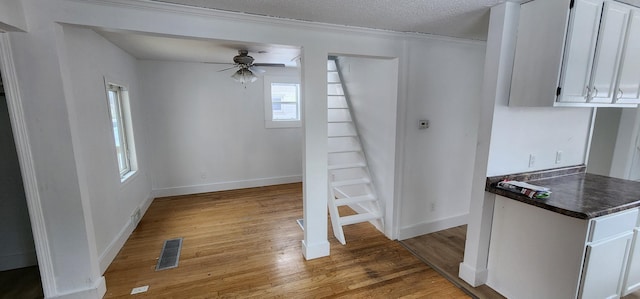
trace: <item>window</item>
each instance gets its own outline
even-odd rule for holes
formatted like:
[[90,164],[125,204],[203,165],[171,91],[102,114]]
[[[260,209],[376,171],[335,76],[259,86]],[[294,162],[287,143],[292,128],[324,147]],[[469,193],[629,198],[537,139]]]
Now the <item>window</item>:
[[282,77],[264,76],[265,103],[265,127],[270,128],[275,128],[298,127],[301,125],[300,110],[300,88],[299,79],[295,77]]
[[131,125],[131,116],[129,106],[129,96],[127,88],[123,85],[110,82],[105,80],[110,120],[113,134],[118,165],[121,181],[124,181],[134,173],[136,169],[135,152],[133,137],[133,133]]

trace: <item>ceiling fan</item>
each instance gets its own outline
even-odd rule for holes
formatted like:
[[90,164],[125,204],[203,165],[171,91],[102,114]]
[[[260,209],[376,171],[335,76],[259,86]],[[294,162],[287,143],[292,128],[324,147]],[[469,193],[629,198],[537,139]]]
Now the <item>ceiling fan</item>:
[[219,71],[220,72],[235,68],[239,69],[231,76],[234,80],[243,84],[253,82],[257,80],[255,73],[260,74],[264,73],[266,71],[259,67],[285,67],[285,64],[277,63],[254,63],[254,58],[248,55],[248,50],[240,49],[242,50],[238,50],[238,55],[233,57],[233,66]]

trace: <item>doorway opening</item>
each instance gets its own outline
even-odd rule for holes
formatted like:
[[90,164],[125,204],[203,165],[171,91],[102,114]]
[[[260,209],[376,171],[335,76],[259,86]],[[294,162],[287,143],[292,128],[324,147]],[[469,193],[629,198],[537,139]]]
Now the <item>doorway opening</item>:
[[0,186],[3,191],[0,195],[0,237],[3,241],[3,245],[0,249],[0,293],[11,298],[44,298],[43,291],[29,215],[21,172],[13,134],[1,71],[0,72],[0,154],[4,157],[0,161]]

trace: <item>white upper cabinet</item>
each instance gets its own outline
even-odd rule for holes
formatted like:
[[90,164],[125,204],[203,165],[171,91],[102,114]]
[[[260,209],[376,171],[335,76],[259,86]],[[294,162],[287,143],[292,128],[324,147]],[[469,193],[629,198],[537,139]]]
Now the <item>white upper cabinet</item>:
[[618,88],[616,91],[615,103],[640,103],[640,9],[634,8],[631,12],[628,29],[626,37],[626,43],[622,57],[620,68],[620,72],[618,84]]
[[606,2],[604,6],[596,50],[593,66],[592,77],[590,88],[592,92],[589,98],[591,102],[600,103],[612,103],[614,94],[616,93],[616,86],[620,62],[625,39],[630,12],[629,6],[620,4],[615,2]]
[[[509,106],[517,106],[626,107],[635,107],[640,101],[640,9],[611,0],[535,0],[522,5],[516,48]],[[543,50],[531,46],[532,41],[547,48]]]
[[590,83],[591,79],[590,75],[592,71],[600,20],[602,10],[603,0],[579,0],[575,1],[569,24],[569,30],[572,34],[567,37],[564,59],[564,68],[563,75],[561,79],[561,95],[560,100],[563,102],[574,102],[583,103],[588,101],[588,98],[591,93]]

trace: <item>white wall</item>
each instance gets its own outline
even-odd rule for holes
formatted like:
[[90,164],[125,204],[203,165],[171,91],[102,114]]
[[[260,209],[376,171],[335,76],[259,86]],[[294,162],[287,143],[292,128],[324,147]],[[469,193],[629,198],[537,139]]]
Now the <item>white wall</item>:
[[[101,271],[104,272],[121,247],[117,245],[123,242],[135,226],[130,220],[136,208],[143,207],[143,212],[150,203],[151,195],[150,179],[148,175],[148,164],[146,142],[147,135],[143,128],[142,104],[140,88],[138,86],[137,60],[90,29],[68,26],[64,26],[64,38],[67,51],[73,96],[71,105],[77,125],[78,162],[82,168],[85,186],[90,202],[97,251],[101,261]],[[128,86],[138,166],[137,173],[123,184],[120,179],[111,124],[106,96],[104,76]]]
[[[210,64],[152,61],[141,61],[140,76],[153,172],[153,189],[157,196],[195,193],[302,181],[302,128],[265,128],[263,79],[243,86],[229,78],[233,71],[217,72],[225,66]],[[297,69],[268,68],[267,75],[289,74],[299,78]]]
[[622,110],[619,108],[597,108],[591,144],[587,166],[587,172],[602,175],[609,176],[613,157]]
[[3,159],[0,159],[0,201],[0,238],[2,242],[0,249],[0,271],[25,267],[37,264],[35,251],[23,185],[10,121],[8,113],[6,100],[4,96],[0,96],[0,155]]
[[[592,108],[556,108],[508,107],[506,101],[497,103],[494,114],[490,154],[487,176],[491,176],[514,173],[531,171],[582,164],[586,163],[586,151],[589,139]],[[535,155],[535,164],[529,168],[529,154]],[[562,151],[562,159],[560,163],[555,163],[557,151]]]
[[[379,59],[349,56],[340,56],[338,62],[344,82],[346,92],[352,105],[352,109],[364,151],[366,155],[373,182],[385,216],[385,223],[393,223],[393,208],[395,191],[396,149],[396,131],[398,99],[398,59]],[[392,225],[385,225],[386,235],[391,236],[392,232],[387,230]]]
[[633,109],[627,108],[622,110],[618,133],[616,137],[616,142],[612,162],[610,176],[627,179],[631,173],[631,169],[633,162],[633,158],[637,153],[637,137],[640,133],[640,109]]
[[0,0],[0,32],[5,31],[27,31],[27,23],[24,14],[21,1],[11,0]]
[[[466,223],[466,216],[468,212],[478,129],[479,103],[482,81],[485,47],[484,43],[463,42],[411,41],[408,45],[407,93],[406,118],[402,125],[405,126],[404,146],[403,179],[399,238],[404,239]],[[430,129],[418,130],[418,122],[422,119],[430,120]]]

